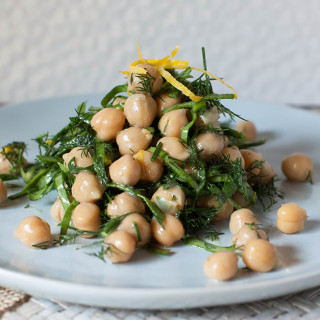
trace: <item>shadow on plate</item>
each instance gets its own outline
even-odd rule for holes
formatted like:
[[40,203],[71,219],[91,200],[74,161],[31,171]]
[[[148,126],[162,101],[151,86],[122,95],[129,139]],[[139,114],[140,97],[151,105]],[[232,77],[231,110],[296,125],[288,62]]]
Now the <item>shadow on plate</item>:
[[297,250],[295,247],[291,246],[283,246],[279,245],[281,246],[277,246],[278,255],[280,264],[279,266],[284,268],[289,267],[293,265],[295,265],[301,262],[301,260],[297,258]]
[[280,190],[284,192],[285,194],[285,198],[293,199],[296,201],[305,200],[311,197],[313,191],[313,187],[310,183],[306,183],[292,182],[288,180],[282,180],[280,186]]
[[264,132],[259,132],[258,138],[260,141],[260,139],[264,140],[262,139],[267,139],[269,141],[274,140],[276,138],[276,134],[274,132],[270,131],[262,131]]
[[320,221],[316,220],[311,220],[307,219],[307,221],[305,223],[304,230],[301,232],[305,232],[308,233],[314,231],[319,231],[320,229]]

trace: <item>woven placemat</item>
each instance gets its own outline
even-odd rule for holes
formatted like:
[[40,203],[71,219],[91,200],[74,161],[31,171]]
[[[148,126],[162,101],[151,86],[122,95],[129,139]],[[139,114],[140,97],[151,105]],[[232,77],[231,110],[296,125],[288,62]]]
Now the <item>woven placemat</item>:
[[[2,308],[10,305],[9,309],[3,314],[2,320],[39,320],[43,319],[56,320],[82,320],[86,319],[135,320],[147,319],[150,320],[166,320],[170,319],[179,320],[185,319],[192,320],[220,319],[229,320],[235,320],[256,319],[260,320],[275,319],[294,319],[316,320],[320,319],[320,287],[304,291],[303,292],[269,300],[226,306],[207,308],[200,308],[187,310],[165,311],[160,310],[154,311],[108,309],[64,303],[55,301],[36,298],[30,298],[22,293],[12,290],[6,289],[2,289],[0,301]],[[15,306],[11,305],[13,301]]]
[[16,307],[29,300],[29,296],[25,294],[22,292],[6,288],[4,288],[0,287],[0,316],[6,311],[11,309],[12,308]]

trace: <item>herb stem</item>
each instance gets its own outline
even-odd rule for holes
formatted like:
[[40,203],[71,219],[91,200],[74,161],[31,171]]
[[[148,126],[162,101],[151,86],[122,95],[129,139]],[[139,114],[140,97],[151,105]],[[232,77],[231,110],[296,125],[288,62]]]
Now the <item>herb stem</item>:
[[116,94],[124,92],[127,92],[127,88],[128,88],[127,84],[123,84],[125,85],[119,85],[115,87],[108,93],[106,95],[102,100],[101,103],[101,105],[105,108],[110,101],[114,98]]
[[108,179],[106,174],[105,165],[105,155],[106,157],[105,151],[105,147],[106,143],[98,138],[96,138],[96,143],[95,141],[96,147],[96,153],[94,159],[94,168],[100,181],[105,188],[108,181]]
[[199,248],[200,248],[213,253],[223,250],[228,250],[233,251],[235,250],[235,246],[226,246],[228,247],[219,246],[209,243],[198,238],[192,237],[186,237],[184,241],[185,243],[185,244]]
[[70,204],[70,203],[67,192],[64,186],[64,180],[62,175],[61,173],[57,175],[54,180],[54,184],[58,194],[60,200],[63,207],[65,211],[69,208]]
[[114,183],[109,183],[105,186],[111,188],[115,188],[123,191],[128,192],[142,199],[146,204],[149,208],[152,213],[160,224],[163,225],[163,221],[165,217],[164,213],[158,206],[145,196],[136,190],[132,187],[121,185]]
[[192,116],[192,120],[183,127],[181,131],[181,140],[186,143],[188,143],[188,137],[190,128],[193,126],[196,121],[198,117],[197,113],[192,110],[191,112]]
[[234,99],[234,94],[212,94],[204,96],[200,101],[197,102],[191,101],[175,105],[166,109],[162,110],[162,114],[164,114],[174,110],[185,108],[194,109],[192,110],[197,111],[206,106],[206,101],[216,100],[229,99]]
[[65,214],[61,223],[60,236],[62,236],[66,235],[68,230],[71,219],[72,213],[74,209],[79,203],[74,199],[72,202],[65,211]]
[[[173,172],[176,174],[176,179],[182,182],[186,183],[195,190],[197,190],[199,186],[197,182],[189,175],[176,163],[174,159],[169,156],[165,151],[161,150],[161,151],[159,155]],[[154,153],[156,149],[157,148],[153,147],[152,147],[147,150]]]
[[28,190],[29,190],[38,183],[38,181],[50,171],[50,169],[45,169],[41,171],[37,174],[37,175],[33,177],[29,183],[18,193],[12,195],[7,199],[13,200],[25,195],[28,194]]

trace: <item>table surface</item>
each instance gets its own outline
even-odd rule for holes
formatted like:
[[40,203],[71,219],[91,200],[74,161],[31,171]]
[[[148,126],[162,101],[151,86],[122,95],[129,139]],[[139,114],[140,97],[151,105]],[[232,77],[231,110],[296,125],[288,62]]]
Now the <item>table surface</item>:
[[[5,320],[32,319],[121,319],[126,319],[135,320],[148,318],[153,320],[164,319],[226,319],[315,319],[319,319],[320,315],[320,287],[289,295],[274,299],[248,303],[217,307],[170,311],[165,310],[151,311],[109,309],[86,306],[72,304],[32,297],[24,293],[7,288],[0,287],[0,317]],[[301,106],[301,108],[320,113],[320,108],[313,106]],[[5,104],[0,102],[0,107]]]

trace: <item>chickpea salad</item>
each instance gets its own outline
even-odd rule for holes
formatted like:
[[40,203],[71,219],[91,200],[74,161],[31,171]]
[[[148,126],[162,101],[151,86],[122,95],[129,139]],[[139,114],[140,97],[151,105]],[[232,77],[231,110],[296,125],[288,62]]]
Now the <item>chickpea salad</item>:
[[[73,243],[77,237],[96,239],[87,244],[97,247],[95,255],[103,260],[107,258],[113,263],[128,262],[138,247],[162,255],[169,255],[172,247],[178,242],[204,249],[215,254],[208,258],[204,265],[204,272],[208,277],[223,280],[230,280],[237,272],[238,255],[242,258],[247,267],[255,271],[264,272],[272,270],[277,265],[277,253],[252,211],[259,205],[266,211],[284,196],[275,185],[276,178],[272,167],[263,156],[249,148],[264,144],[266,140],[257,140],[256,126],[223,105],[224,100],[238,98],[235,90],[221,79],[208,72],[204,47],[202,48],[203,68],[191,67],[188,62],[174,59],[178,51],[178,47],[168,56],[162,59],[144,59],[138,47],[139,60],[133,62],[123,74],[126,79],[125,83],[115,87],[104,96],[100,106],[87,106],[85,102],[79,105],[69,123],[54,135],[44,133],[35,138],[39,152],[33,163],[27,163],[24,156],[27,147],[24,142],[12,142],[2,147],[0,155],[0,203],[7,198],[7,192],[3,181],[22,179],[25,185],[20,192],[8,196],[11,201],[27,195],[32,202],[41,199],[51,192],[57,192],[57,198],[50,210],[50,215],[60,228],[60,238],[53,241],[49,224],[38,216],[29,216],[17,226],[15,237],[30,248],[43,249]],[[313,182],[313,167],[311,159],[301,154],[295,154],[283,160],[283,171],[291,181]],[[302,229],[307,216],[304,209],[293,203],[281,206],[278,212],[277,227],[284,233],[295,233]],[[220,236],[215,226],[228,218],[232,240],[230,246],[220,246],[211,243]],[[218,80],[233,92],[220,94],[214,92],[214,85]],[[265,262],[254,256],[257,251],[264,257]],[[296,173],[297,163],[300,171]]]

